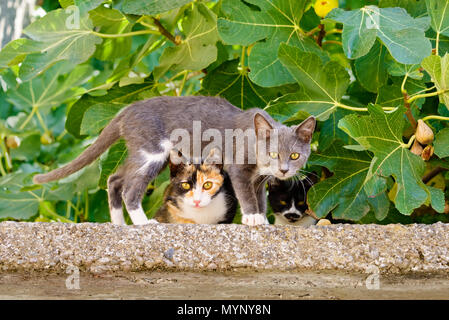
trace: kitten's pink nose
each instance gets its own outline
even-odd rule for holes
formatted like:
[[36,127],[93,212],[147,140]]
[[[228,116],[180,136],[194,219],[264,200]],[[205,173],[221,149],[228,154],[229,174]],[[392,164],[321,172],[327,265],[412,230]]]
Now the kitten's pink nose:
[[199,207],[199,202],[200,204],[201,200],[193,200],[194,203],[196,207]]

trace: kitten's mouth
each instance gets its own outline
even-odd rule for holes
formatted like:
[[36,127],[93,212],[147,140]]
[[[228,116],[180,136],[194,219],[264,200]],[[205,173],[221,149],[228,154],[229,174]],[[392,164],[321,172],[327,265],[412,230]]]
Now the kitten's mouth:
[[284,214],[284,217],[290,222],[295,222],[301,219],[302,217],[303,216],[295,213],[286,213],[288,214]]
[[288,174],[275,174],[274,176],[277,178],[281,180],[285,180],[289,179],[294,175]]

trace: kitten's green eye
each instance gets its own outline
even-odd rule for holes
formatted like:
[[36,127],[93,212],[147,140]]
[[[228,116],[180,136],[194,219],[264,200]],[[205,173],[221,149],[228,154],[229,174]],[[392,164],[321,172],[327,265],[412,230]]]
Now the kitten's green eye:
[[298,205],[304,205],[304,201],[300,201],[299,200]]
[[209,182],[205,182],[203,185],[203,189],[205,190],[208,190],[212,188],[213,184],[214,183],[207,181]]
[[281,200],[280,203],[282,205],[286,205],[287,203],[285,201]]
[[182,182],[184,183],[181,183],[181,187],[186,190],[188,190],[192,187],[191,186],[189,183],[185,182]]
[[278,157],[278,153],[276,152],[270,152],[269,154],[272,159],[277,159]]
[[290,156],[290,157],[292,160],[296,160],[300,157],[299,153],[292,153]]

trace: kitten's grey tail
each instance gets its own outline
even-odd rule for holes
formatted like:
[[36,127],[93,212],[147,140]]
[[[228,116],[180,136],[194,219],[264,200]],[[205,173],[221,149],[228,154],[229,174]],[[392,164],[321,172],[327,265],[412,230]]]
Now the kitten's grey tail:
[[33,177],[33,182],[37,184],[45,183],[51,181],[57,180],[70,175],[78,171],[91,163],[110,147],[114,142],[120,138],[120,126],[119,128],[120,117],[116,117],[105,127],[95,142],[87,148],[84,152],[71,162],[64,166],[44,174],[38,174]]

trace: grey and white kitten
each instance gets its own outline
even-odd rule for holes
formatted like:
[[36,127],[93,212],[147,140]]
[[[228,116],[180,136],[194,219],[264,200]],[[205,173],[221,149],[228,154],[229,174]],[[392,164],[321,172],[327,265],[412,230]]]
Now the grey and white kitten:
[[[169,154],[174,142],[169,140],[174,129],[186,129],[193,137],[193,121],[201,121],[201,133],[208,129],[216,129],[224,138],[226,129],[254,130],[258,142],[266,142],[266,150],[257,150],[257,160],[255,164],[250,163],[248,155],[256,146],[250,143],[245,143],[244,158],[243,164],[225,164],[225,170],[229,175],[242,211],[242,223],[248,225],[267,224],[265,182],[270,176],[285,180],[295,175],[297,171],[304,166],[310,154],[310,143],[316,122],[314,117],[310,117],[297,126],[288,127],[273,120],[265,111],[256,108],[243,111],[222,98],[201,96],[175,97],[162,96],[134,103],[123,110],[105,127],[95,142],[73,161],[62,167],[45,174],[34,175],[34,183],[43,183],[66,177],[91,163],[110,147],[118,139],[122,138],[126,141],[128,156],[124,165],[108,179],[108,194],[112,223],[124,224],[122,209],[122,199],[134,224],[145,224],[149,222],[141,206],[141,201],[149,183],[167,166]],[[272,145],[269,137],[275,131],[279,139],[277,145]],[[201,141],[202,149],[210,143]],[[225,150],[225,139],[224,140],[220,150]],[[236,144],[233,140],[234,155],[236,150]]]

